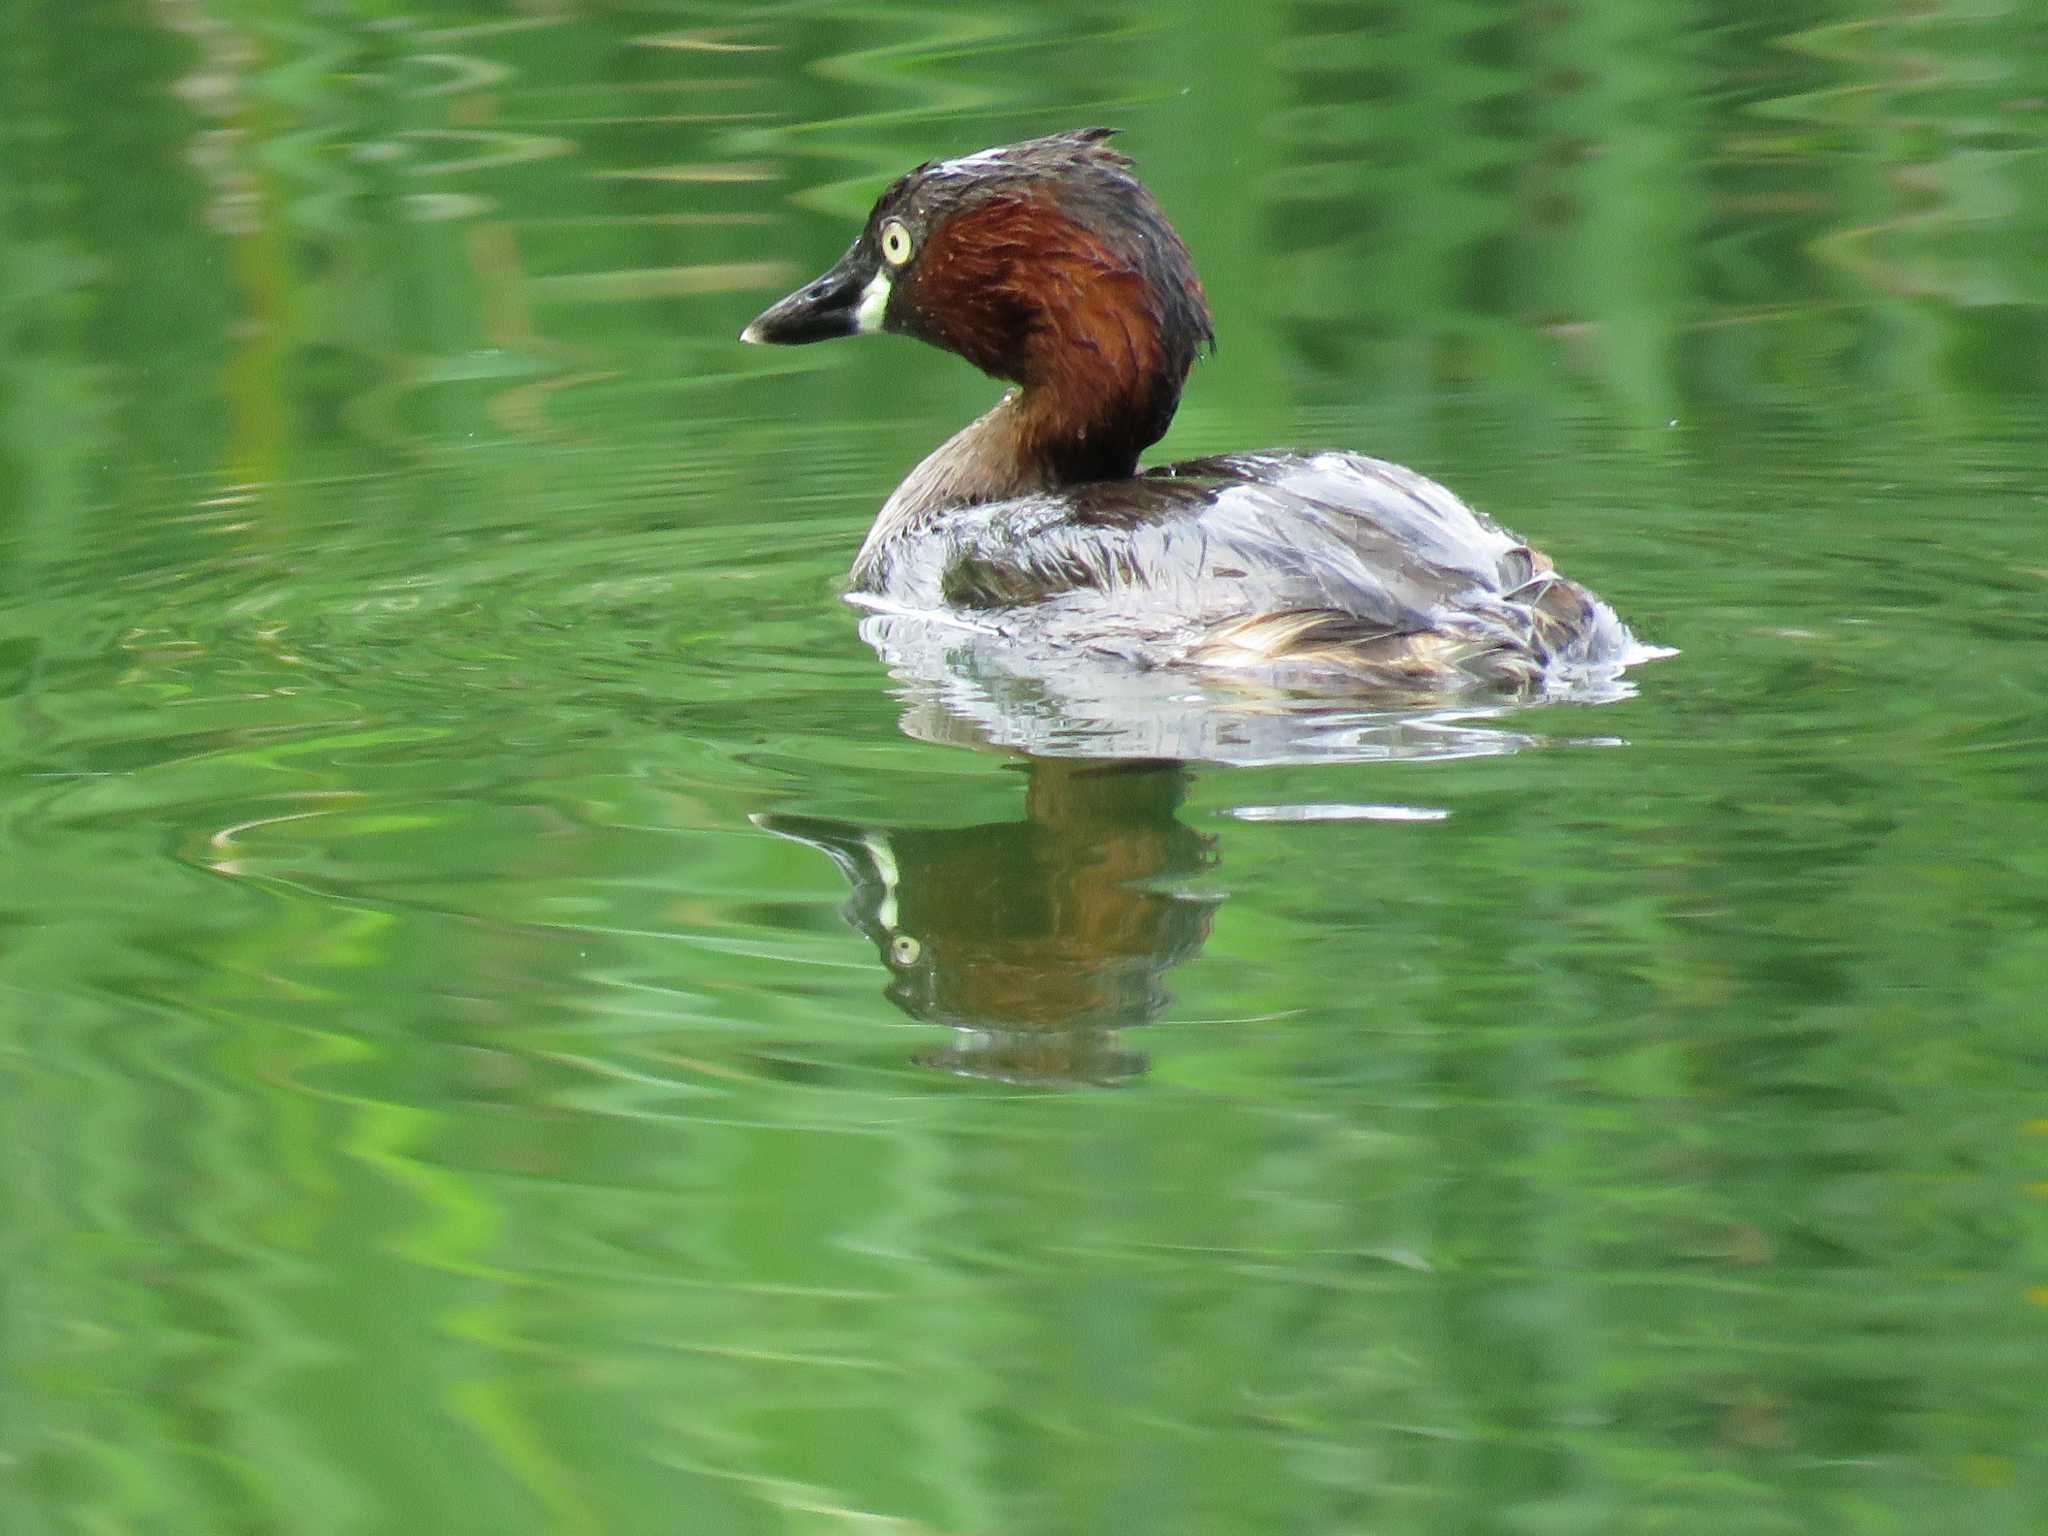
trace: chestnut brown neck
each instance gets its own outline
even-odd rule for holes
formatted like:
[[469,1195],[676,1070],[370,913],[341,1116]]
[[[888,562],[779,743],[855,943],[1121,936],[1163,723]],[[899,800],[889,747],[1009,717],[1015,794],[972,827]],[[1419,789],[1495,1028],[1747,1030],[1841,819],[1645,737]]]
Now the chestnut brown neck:
[[1127,191],[1058,193],[1043,186],[1004,190],[955,214],[933,230],[914,271],[907,274],[892,326],[953,352],[1019,388],[918,465],[884,506],[854,568],[858,582],[890,539],[940,520],[947,509],[1132,475],[1144,450],[1166,433],[1197,351],[1212,339],[1206,300],[1180,240],[1142,189],[1128,181]]
[[1022,387],[1017,422],[1019,452],[1067,483],[1129,475],[1141,451],[1165,433],[1197,348],[1209,338],[1206,305],[1183,246],[1147,196],[1110,216],[1085,214],[1093,192],[1038,186],[1004,191],[949,218],[936,228],[904,294],[904,329]]

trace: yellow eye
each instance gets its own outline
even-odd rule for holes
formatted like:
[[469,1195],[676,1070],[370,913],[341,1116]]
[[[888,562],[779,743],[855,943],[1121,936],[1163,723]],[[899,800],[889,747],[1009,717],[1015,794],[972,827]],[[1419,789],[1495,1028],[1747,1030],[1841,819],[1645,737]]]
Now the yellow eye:
[[890,947],[890,959],[895,965],[907,967],[916,963],[920,956],[922,947],[917,939],[909,935],[899,935],[892,940]]
[[883,224],[881,231],[881,248],[884,258],[890,265],[901,267],[911,258],[914,243],[909,229],[900,220],[890,219]]

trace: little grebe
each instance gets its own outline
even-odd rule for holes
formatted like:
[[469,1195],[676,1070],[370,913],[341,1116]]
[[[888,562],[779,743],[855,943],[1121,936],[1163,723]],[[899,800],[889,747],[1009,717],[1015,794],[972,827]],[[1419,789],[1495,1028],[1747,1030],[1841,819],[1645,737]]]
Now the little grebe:
[[1348,452],[1244,452],[1137,471],[1139,453],[1164,435],[1198,352],[1215,344],[1208,304],[1188,252],[1155,200],[1099,128],[1062,133],[920,166],[883,192],[859,237],[831,271],[769,308],[741,333],[743,342],[796,344],[883,330],[908,334],[953,352],[1018,388],[919,464],[883,506],[854,564],[849,599],[868,606],[942,617],[978,631],[1156,665],[1251,668],[1284,676],[1335,674],[1351,687],[1435,691],[1474,686],[1526,688],[1560,669],[1621,663],[1632,642],[1611,608],[1553,571],[1547,558],[1413,470]]

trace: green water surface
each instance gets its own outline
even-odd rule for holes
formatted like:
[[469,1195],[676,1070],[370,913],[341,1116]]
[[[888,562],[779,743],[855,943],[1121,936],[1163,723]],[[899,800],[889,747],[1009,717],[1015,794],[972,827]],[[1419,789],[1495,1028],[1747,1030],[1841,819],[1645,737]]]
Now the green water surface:
[[[7,1535],[1377,1533],[2043,1533],[2048,1520],[2048,15],[2032,0],[730,5],[630,0],[0,0],[0,1531]],[[1340,759],[1103,768],[975,750],[877,661],[836,592],[873,510],[909,464],[993,397],[967,365],[895,338],[792,351],[739,348],[741,324],[839,254],[878,189],[919,159],[1096,121],[1117,125],[1197,255],[1221,332],[1162,454],[1335,443],[1416,464],[1534,539],[1663,647],[1623,701],[1351,725]]]

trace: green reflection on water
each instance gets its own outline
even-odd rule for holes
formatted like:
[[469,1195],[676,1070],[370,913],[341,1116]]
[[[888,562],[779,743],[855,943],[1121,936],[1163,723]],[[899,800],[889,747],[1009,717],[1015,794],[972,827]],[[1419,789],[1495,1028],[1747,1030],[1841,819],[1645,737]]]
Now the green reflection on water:
[[[11,1531],[903,1531],[2034,1530],[2043,1488],[2048,1182],[2041,417],[2048,388],[2048,72],[2028,7],[1383,5],[865,8],[540,3],[513,11],[216,0],[16,4],[0,17],[0,1057],[8,1108],[0,1526]],[[1098,119],[1119,123],[1200,258],[1223,333],[1167,450],[1342,442],[1423,466],[1522,528],[1679,655],[1615,707],[1516,713],[1510,755],[1179,773],[1105,839],[1142,883],[1078,866],[1041,775],[915,740],[833,585],[894,477],[991,394],[964,366],[893,341],[763,357],[731,342],[762,300],[830,260],[883,180],[928,155]],[[966,944],[983,970],[906,1013],[857,887],[754,815],[807,831],[886,829],[946,874],[895,909]],[[989,1014],[1106,955],[1107,1036],[988,1058]],[[1017,912],[979,929],[978,849]]]

